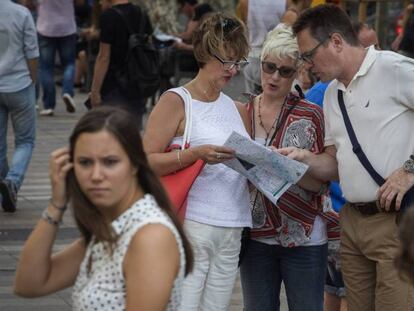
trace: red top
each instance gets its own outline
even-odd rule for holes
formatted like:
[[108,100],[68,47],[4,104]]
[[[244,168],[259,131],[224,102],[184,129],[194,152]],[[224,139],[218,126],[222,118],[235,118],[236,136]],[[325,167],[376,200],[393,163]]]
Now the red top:
[[[292,185],[281,197],[275,206],[263,194],[253,191],[251,198],[252,203],[256,202],[253,206],[253,227],[251,230],[251,237],[274,237],[281,233],[290,234],[300,234],[288,228],[288,224],[282,222],[282,213],[303,226],[306,235],[308,238],[312,230],[316,215],[326,220],[328,231],[328,238],[339,238],[339,218],[337,213],[330,208],[324,211],[323,205],[325,200],[328,199],[328,194],[322,195],[306,190],[296,185]],[[324,148],[324,121],[322,109],[318,106],[298,97],[292,93],[288,95],[280,113],[279,122],[283,122],[276,128],[277,132],[270,144],[276,148],[280,148],[292,146],[303,149],[307,149],[316,154],[322,153]],[[251,97],[248,107],[252,124],[252,136],[255,137],[255,124],[254,97]],[[296,243],[292,242],[287,245],[294,247]],[[287,232],[289,229],[293,233]]]

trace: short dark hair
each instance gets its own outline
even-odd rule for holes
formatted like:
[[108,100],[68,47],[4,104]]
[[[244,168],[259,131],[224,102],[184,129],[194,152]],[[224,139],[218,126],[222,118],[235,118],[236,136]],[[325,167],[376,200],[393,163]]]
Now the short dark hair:
[[292,27],[295,35],[304,30],[309,29],[311,35],[320,42],[324,41],[333,33],[339,33],[344,38],[346,42],[352,46],[359,46],[360,44],[350,19],[346,12],[337,6],[332,4],[323,4],[306,10],[301,14]]
[[177,0],[177,3],[182,6],[184,6],[187,2],[190,5],[196,5],[198,4],[198,0]]

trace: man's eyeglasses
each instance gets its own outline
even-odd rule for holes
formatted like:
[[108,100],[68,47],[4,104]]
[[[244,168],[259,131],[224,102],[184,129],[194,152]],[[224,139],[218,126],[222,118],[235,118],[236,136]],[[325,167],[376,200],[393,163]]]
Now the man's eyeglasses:
[[310,65],[314,65],[313,60],[313,58],[318,48],[324,44],[329,38],[330,40],[330,36],[329,36],[320,42],[313,48],[309,51],[304,53],[299,56],[299,60],[303,61],[309,64]]
[[292,67],[286,66],[282,66],[278,67],[275,63],[263,61],[262,64],[261,62],[263,72],[264,72],[268,74],[274,74],[277,70],[282,78],[290,78],[296,73],[296,69]]
[[218,56],[217,55],[213,55],[218,61],[222,63],[223,67],[223,69],[227,71],[231,71],[234,68],[236,68],[236,70],[239,70],[245,67],[249,62],[244,58],[243,60],[237,61],[227,61],[222,59]]

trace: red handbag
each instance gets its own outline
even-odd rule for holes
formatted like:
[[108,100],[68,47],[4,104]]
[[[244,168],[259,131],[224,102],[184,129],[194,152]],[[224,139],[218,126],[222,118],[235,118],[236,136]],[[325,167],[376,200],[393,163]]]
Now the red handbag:
[[205,164],[203,160],[197,160],[195,163],[181,170],[171,174],[161,177],[161,181],[170,199],[173,208],[180,221],[183,222],[185,218],[186,209],[187,205],[187,199],[188,193],[192,186],[195,180],[201,171]]
[[[168,195],[174,210],[180,221],[184,222],[187,204],[187,196],[195,180],[200,173],[206,163],[200,159],[193,164],[173,173],[160,177],[161,181]],[[168,147],[167,150],[171,151],[179,149],[183,150],[189,147],[192,126],[191,109],[192,98],[189,92],[184,87],[180,88],[184,91],[184,96],[182,96],[184,103],[186,121],[185,124],[185,129],[183,137],[183,142],[181,146],[176,145]]]

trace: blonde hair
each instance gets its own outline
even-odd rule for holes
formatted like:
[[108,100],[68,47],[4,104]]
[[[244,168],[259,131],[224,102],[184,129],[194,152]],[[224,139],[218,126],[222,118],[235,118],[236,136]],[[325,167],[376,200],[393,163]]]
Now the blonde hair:
[[245,25],[239,19],[231,15],[223,13],[212,13],[203,20],[198,28],[194,31],[192,42],[194,55],[201,69],[215,54],[216,55],[223,58],[229,57],[230,55],[238,60],[248,56],[249,46]]
[[267,34],[265,42],[264,42],[261,54],[261,61],[263,61],[266,57],[270,56],[274,57],[278,59],[289,57],[295,60],[295,64],[297,65],[298,55],[299,57],[299,51],[296,37],[294,35],[291,27],[285,24],[279,24],[272,30]]

